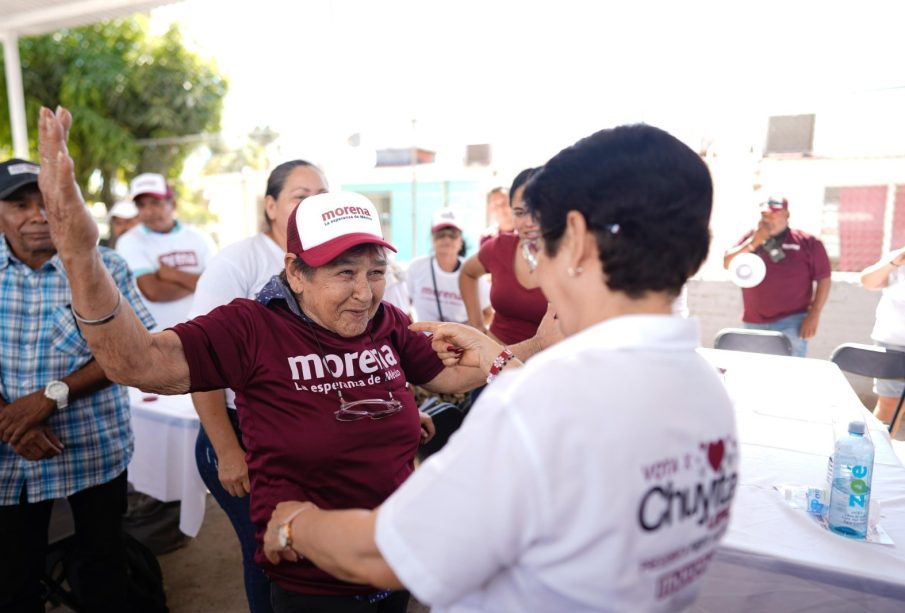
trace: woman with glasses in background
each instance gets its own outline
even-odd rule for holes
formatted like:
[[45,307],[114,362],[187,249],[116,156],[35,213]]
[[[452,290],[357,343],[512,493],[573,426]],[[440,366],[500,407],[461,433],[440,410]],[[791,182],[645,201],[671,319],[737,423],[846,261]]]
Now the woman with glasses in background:
[[[468,324],[481,330],[488,331],[492,338],[504,344],[520,342],[534,336],[547,309],[547,300],[530,271],[528,260],[532,255],[529,249],[532,241],[539,237],[540,228],[525,206],[523,196],[526,182],[540,169],[528,168],[519,173],[514,180],[510,190],[510,202],[515,224],[516,234],[501,233],[481,245],[479,252],[465,261],[459,279],[459,286],[468,314]],[[479,279],[489,272],[491,276],[490,302],[493,309],[493,318],[488,330],[484,323],[479,298]]]
[[[434,255],[417,258],[410,263],[406,276],[406,283],[411,302],[414,321],[444,321],[462,323],[468,323],[468,314],[458,285],[466,249],[462,228],[453,210],[445,207],[435,213],[432,220],[431,233]],[[486,325],[492,315],[490,304],[490,285],[484,277],[478,281],[478,299],[482,322]]]
[[[401,310],[382,302],[389,245],[382,237],[377,208],[360,194],[326,193],[304,199],[289,216],[283,273],[264,287],[256,300],[237,299],[204,315],[155,334],[148,334],[99,263],[96,247],[98,232],[75,183],[65,141],[73,118],[65,109],[42,109],[39,127],[40,155],[47,164],[40,178],[49,223],[70,280],[73,310],[79,314],[81,331],[109,379],[151,392],[169,394],[233,388],[247,454],[251,491],[251,517],[257,529],[258,548],[256,559],[271,579],[271,599],[274,611],[335,611],[404,612],[409,598],[406,592],[382,590],[333,578],[306,560],[277,565],[269,563],[260,548],[267,522],[279,500],[301,499],[332,509],[377,506],[412,474],[414,453],[420,441],[430,435],[431,425],[418,411],[406,384],[407,380],[439,393],[467,390],[485,379],[481,369],[467,366],[444,368],[425,335],[408,330],[409,319]],[[543,338],[512,348],[522,359],[543,347]]]

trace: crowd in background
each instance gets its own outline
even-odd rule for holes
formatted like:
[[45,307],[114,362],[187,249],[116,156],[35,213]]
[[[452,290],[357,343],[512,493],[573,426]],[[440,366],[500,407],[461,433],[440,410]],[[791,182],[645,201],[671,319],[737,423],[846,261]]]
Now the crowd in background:
[[[132,446],[125,384],[160,393],[190,393],[202,424],[196,447],[199,473],[232,522],[241,547],[247,600],[251,611],[405,611],[409,588],[438,607],[548,605],[551,610],[682,608],[695,597],[695,583],[667,595],[655,594],[656,573],[640,570],[658,555],[704,537],[715,548],[722,526],[645,525],[643,483],[628,482],[618,502],[605,496],[606,468],[615,463],[637,465],[735,435],[730,403],[714,372],[694,351],[699,342],[682,290],[708,253],[712,184],[700,157],[667,133],[648,126],[625,126],[596,133],[486,194],[487,221],[476,253],[466,259],[465,230],[455,209],[436,210],[428,227],[433,253],[407,263],[395,262],[375,205],[359,194],[331,192],[324,172],[302,159],[274,167],[266,183],[263,232],[217,251],[208,235],[179,221],[172,184],[161,174],[141,173],[130,182],[130,197],[109,210],[110,236],[101,240],[72,179],[64,142],[72,118],[64,111],[41,111],[41,168],[25,159],[0,163],[0,277],[4,298],[0,313],[0,610],[37,610],[51,501],[71,500],[81,554],[80,591],[91,611],[128,611],[120,523]],[[829,293],[829,264],[820,240],[788,227],[788,201],[773,198],[762,204],[760,223],[724,255],[727,269],[737,256],[750,255],[765,262],[766,281],[743,290],[745,325],[783,331],[803,357]],[[476,408],[440,459],[414,471],[415,450],[434,435],[434,425],[412,394],[416,386],[427,394],[470,394]],[[873,337],[888,347],[905,350],[902,248],[863,271],[864,285],[884,290]],[[878,415],[888,417],[902,388],[878,381]],[[425,518],[456,517],[462,528],[448,533]],[[646,386],[653,363],[666,386]],[[676,405],[676,398],[695,398],[694,406]],[[735,473],[729,460],[718,470]]]

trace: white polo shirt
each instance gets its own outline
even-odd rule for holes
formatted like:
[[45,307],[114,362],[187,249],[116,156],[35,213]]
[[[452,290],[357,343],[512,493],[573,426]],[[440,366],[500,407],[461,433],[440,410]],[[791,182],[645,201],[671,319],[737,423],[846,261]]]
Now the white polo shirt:
[[[428,256],[412,260],[406,275],[406,283],[411,301],[415,321],[440,321],[439,301],[444,321],[467,323],[467,312],[459,288],[459,277],[461,270],[461,257],[459,266],[453,273],[442,270],[434,257]],[[485,276],[478,281],[480,307],[482,311],[490,306],[490,286]]]
[[460,431],[389,498],[378,512],[376,539],[379,550],[404,585],[437,613],[491,611],[669,611],[685,609],[698,593],[700,579],[726,527],[737,475],[738,448],[732,405],[713,367],[695,352],[699,337],[697,321],[668,316],[625,316],[603,322],[569,338],[530,360],[525,367],[506,372],[486,388]]

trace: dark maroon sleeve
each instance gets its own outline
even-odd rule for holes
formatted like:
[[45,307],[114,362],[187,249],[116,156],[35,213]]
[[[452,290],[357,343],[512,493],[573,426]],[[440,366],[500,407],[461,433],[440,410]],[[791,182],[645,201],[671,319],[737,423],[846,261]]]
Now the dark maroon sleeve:
[[831,265],[825,247],[821,241],[815,237],[811,237],[812,242],[811,251],[812,278],[817,281],[827,278],[831,276]]
[[383,303],[386,310],[385,316],[392,318],[394,329],[393,334],[397,351],[402,361],[401,365],[407,381],[413,384],[420,385],[433,379],[444,369],[444,365],[433,350],[430,343],[430,337],[420,332],[413,332],[407,328],[411,322],[407,315],[394,306]]
[[498,244],[499,244],[501,235],[497,235],[496,237],[493,237],[481,244],[477,255],[478,259],[484,268],[489,272],[493,269],[497,258]]
[[244,387],[246,376],[250,371],[251,352],[254,345],[253,323],[250,310],[257,306],[250,300],[238,299],[226,305],[216,308],[209,313],[169,328],[179,336],[190,372],[190,392],[207,391],[228,387],[238,391]]

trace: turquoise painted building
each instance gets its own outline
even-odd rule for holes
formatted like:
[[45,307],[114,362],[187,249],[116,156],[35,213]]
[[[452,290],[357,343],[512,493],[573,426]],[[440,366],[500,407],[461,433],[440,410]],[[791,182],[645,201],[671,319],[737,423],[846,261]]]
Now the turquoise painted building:
[[415,182],[414,187],[412,182],[351,182],[342,184],[342,190],[362,193],[374,202],[380,212],[385,237],[398,249],[397,261],[408,262],[417,257],[430,254],[432,249],[430,231],[432,216],[436,210],[446,207],[452,207],[462,223],[469,256],[476,252],[480,235],[486,225],[486,190],[483,180],[427,180]]

